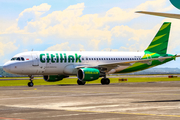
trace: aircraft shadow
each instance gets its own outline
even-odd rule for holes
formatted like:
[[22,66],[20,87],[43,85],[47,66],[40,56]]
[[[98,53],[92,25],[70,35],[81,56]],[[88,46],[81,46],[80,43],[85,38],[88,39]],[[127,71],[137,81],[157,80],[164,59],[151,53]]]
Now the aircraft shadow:
[[160,100],[156,101],[143,101],[131,102],[134,103],[150,103],[163,102],[180,102],[180,100]]
[[[102,85],[100,84],[89,84],[83,85],[71,84],[57,84],[57,86],[89,86]],[[105,84],[104,86],[106,86]]]

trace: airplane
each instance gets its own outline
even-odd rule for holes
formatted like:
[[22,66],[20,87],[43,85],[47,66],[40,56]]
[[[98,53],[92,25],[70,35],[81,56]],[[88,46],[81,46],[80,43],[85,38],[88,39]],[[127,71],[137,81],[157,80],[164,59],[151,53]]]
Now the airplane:
[[[180,14],[176,14],[166,13],[155,12],[143,11],[136,11],[136,13],[141,13],[145,14],[158,16],[171,18],[180,19]],[[178,0],[170,0],[170,1],[176,8],[180,9],[180,1]]]
[[104,52],[70,51],[32,51],[20,53],[16,55],[9,61],[4,64],[3,69],[6,72],[14,74],[27,75],[30,77],[30,81],[28,84],[29,87],[33,87],[34,83],[33,82],[34,75],[43,75],[43,79],[48,82],[54,82],[59,81],[72,75],[77,75],[78,80],[77,81],[77,85],[84,85],[87,81],[91,81],[96,80],[102,77],[101,82],[102,85],[106,85],[110,84],[110,79],[105,76],[109,74],[124,73],[134,72],[142,70],[157,66],[176,59],[176,57],[180,57],[180,55],[167,54],[167,49],[170,31],[171,23],[169,22],[164,22],[163,24],[150,44],[145,51],[139,52]]

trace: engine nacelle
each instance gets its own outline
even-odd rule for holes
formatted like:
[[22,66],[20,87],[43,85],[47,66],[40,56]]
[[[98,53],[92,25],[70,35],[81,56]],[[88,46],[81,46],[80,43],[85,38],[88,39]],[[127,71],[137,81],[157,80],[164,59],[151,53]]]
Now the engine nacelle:
[[98,69],[92,68],[80,68],[78,71],[77,76],[79,80],[84,81],[92,81],[98,79],[100,76],[100,71]]
[[43,78],[45,81],[50,82],[54,82],[62,80],[64,78],[68,77],[70,76],[60,75],[44,75]]

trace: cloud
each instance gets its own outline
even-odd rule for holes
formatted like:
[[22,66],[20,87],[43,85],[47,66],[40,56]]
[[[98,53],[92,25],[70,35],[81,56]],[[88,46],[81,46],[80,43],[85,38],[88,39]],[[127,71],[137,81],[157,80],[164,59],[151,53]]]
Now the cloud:
[[46,3],[42,3],[41,5],[37,6],[33,6],[32,8],[28,8],[23,11],[20,13],[18,19],[17,17],[18,25],[20,28],[21,29],[22,29],[26,26],[28,22],[37,20],[41,15],[48,11],[49,11],[49,10],[51,7],[51,5],[49,5]]
[[129,41],[134,40],[138,42],[143,39],[147,38],[147,36],[152,35],[153,35],[154,31],[154,29],[147,30],[141,29],[135,29],[128,27],[130,26],[125,26],[123,25],[121,26],[115,26],[115,27],[111,29],[112,35],[114,35],[116,37],[123,37],[128,38]]
[[116,52],[120,50],[117,49],[106,48],[100,51],[109,51],[107,52],[111,51]]
[[53,46],[47,48],[45,51],[85,51],[85,49],[83,45],[79,44],[71,44],[71,46],[68,42],[64,42],[66,43],[57,44]]
[[[155,11],[158,10],[166,11],[172,9],[170,5],[166,7],[166,0],[151,0],[143,3],[133,8],[129,9],[123,9],[119,7],[113,7],[102,14],[97,13],[93,14],[84,14],[83,12],[85,8],[85,3],[80,3],[73,5],[71,5],[65,9],[61,11],[54,11],[46,15],[42,15],[50,10],[51,6],[46,3],[42,3],[41,5],[37,6],[33,6],[32,8],[28,8],[22,11],[19,15],[17,19],[17,23],[13,23],[13,25],[4,30],[0,30],[3,38],[7,39],[6,44],[11,40],[15,40],[19,43],[24,44],[28,47],[28,45],[48,43],[55,44],[55,45],[48,48],[45,50],[81,50],[79,49],[85,50],[85,48],[89,50],[98,50],[110,47],[114,41],[127,42],[125,47],[130,50],[137,49],[133,47],[129,48],[136,42],[142,46],[144,46],[140,44],[149,44],[149,36],[154,35],[156,29],[155,28],[147,30],[145,29],[136,29],[131,27],[127,25],[121,25],[142,15],[133,13],[137,10],[147,10],[151,9]],[[120,44],[121,46],[124,44]]]
[[134,9],[134,11],[140,11],[144,10],[155,11],[163,12],[168,11],[173,9],[174,7],[171,5],[167,7],[165,7],[166,5],[166,1],[168,0],[151,0],[147,1],[141,4]]
[[177,54],[177,53],[180,54],[179,50],[180,50],[179,48],[180,44],[180,39],[179,41],[180,36],[179,32],[180,34],[180,28],[179,30],[180,26],[179,22],[180,20],[178,19],[167,18],[162,21],[164,22],[171,22],[171,26],[170,37],[169,42],[168,53],[172,53]]
[[34,42],[36,44],[42,44],[44,42],[40,39],[35,39]]
[[84,45],[80,44],[72,44],[71,47],[71,51],[85,51],[85,49]]
[[12,52],[13,52],[19,48],[13,44],[16,42],[12,42],[4,43],[0,42],[0,47],[1,45],[0,50],[0,56],[5,56],[3,55],[8,54]]
[[45,51],[70,51],[71,49],[68,45],[70,44],[68,42],[64,42],[66,43],[57,44],[53,46],[47,48]]
[[[75,5],[71,5],[64,10],[62,11],[55,11],[51,13],[46,16],[41,18],[34,21],[29,21],[25,27],[24,31],[33,33],[34,32],[38,33],[39,36],[47,37],[50,36],[55,36],[58,38],[65,39],[69,41],[67,42],[72,42],[73,39],[79,39],[79,41],[86,39],[87,41],[91,41],[93,39],[100,40],[101,43],[102,41],[108,45],[111,45],[112,40],[112,34],[110,28],[113,27],[120,27],[118,26],[112,26],[112,24],[126,22],[131,20],[140,16],[140,14],[133,13],[137,10],[149,10],[147,9],[159,10],[159,9],[163,11],[172,9],[171,8],[170,6],[166,7],[165,6],[165,0],[155,0],[151,1],[147,1],[134,8],[130,9],[122,9],[118,7],[114,7],[107,11],[106,12],[104,16],[97,14],[87,14],[83,15],[83,11],[85,7],[83,3],[79,3]],[[134,37],[133,37],[129,39],[136,40],[140,39],[138,35],[136,35],[137,31],[134,31]],[[128,29],[128,28],[124,28],[126,27],[125,25],[123,29]],[[143,32],[143,30],[141,31],[139,30],[138,32]]]
[[151,29],[135,29],[131,28],[128,26],[123,26],[125,25],[119,26],[115,26],[117,27],[112,28],[112,35],[116,37],[113,39],[120,39],[122,40],[120,41],[125,43],[125,45],[120,47],[119,50],[120,51],[144,51],[148,46],[151,42],[158,31],[162,24],[158,24]]
[[99,46],[100,40],[92,39],[93,40],[89,41],[89,46],[93,47],[93,50],[97,50],[95,51],[99,50]]

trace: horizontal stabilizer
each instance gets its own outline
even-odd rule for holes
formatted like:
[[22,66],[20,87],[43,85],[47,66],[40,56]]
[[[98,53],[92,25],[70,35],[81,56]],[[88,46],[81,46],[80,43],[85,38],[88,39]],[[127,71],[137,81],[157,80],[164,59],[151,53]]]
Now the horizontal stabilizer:
[[173,18],[180,19],[180,14],[176,14],[166,13],[152,12],[144,11],[138,11],[135,13],[140,13],[152,15],[164,17]]

